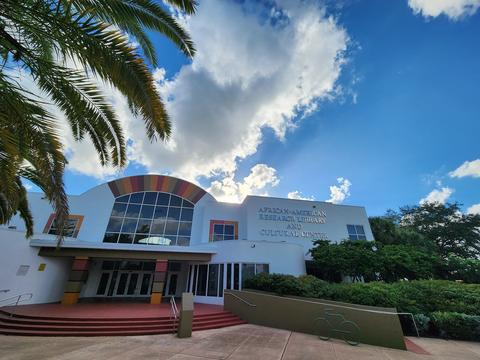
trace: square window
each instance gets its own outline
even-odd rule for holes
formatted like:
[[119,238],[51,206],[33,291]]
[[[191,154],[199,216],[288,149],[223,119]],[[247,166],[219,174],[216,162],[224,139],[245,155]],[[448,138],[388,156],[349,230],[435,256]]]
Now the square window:
[[131,194],[130,199],[130,203],[141,204],[142,204],[143,200],[144,194],[143,192],[137,192],[139,193],[135,193]]
[[190,237],[180,237],[179,235],[176,246],[189,246],[190,242]]
[[157,194],[156,192],[146,192],[144,197],[143,204],[147,204],[154,205],[156,204]]
[[115,202],[126,203],[128,203],[130,196],[130,194],[126,195],[116,198]]
[[177,221],[167,220],[167,222],[165,228],[165,234],[170,235],[177,235],[178,226],[179,222]]
[[166,219],[167,217],[168,207],[162,206],[157,206],[155,207],[155,211],[154,218],[157,219],[161,219],[159,218]]
[[191,222],[180,222],[178,233],[179,236],[190,236],[191,232],[192,224]]
[[180,207],[182,203],[182,198],[179,197],[174,195],[171,195],[170,204],[170,206],[173,206]]
[[140,213],[141,205],[129,204],[126,212],[125,217],[136,218],[138,218]]
[[134,239],[134,235],[132,234],[120,234],[119,238],[118,243],[125,243],[132,244]]
[[163,235],[164,233],[166,221],[165,219],[154,219],[151,226],[151,233],[154,234],[158,234]]
[[150,231],[151,220],[139,219],[137,227],[136,232],[142,234],[148,234]]
[[140,218],[147,219],[151,219],[153,216],[155,208],[154,206],[146,205],[142,205],[142,207],[140,213]]
[[349,235],[349,240],[358,240],[357,235]]
[[121,218],[111,217],[108,224],[106,232],[120,232],[122,224],[123,219]]
[[175,208],[169,207],[168,212],[168,220],[179,220],[180,218],[180,208]]
[[127,205],[128,204],[122,203],[115,203],[112,210],[111,216],[123,217],[126,211]]
[[224,239],[224,235],[222,234],[215,234],[214,237],[214,241],[223,241]]
[[224,233],[227,235],[234,235],[234,225],[232,224],[229,224],[225,225],[225,228]]
[[158,205],[162,205],[167,206],[169,205],[170,195],[166,193],[159,193],[158,196],[156,204]]
[[104,237],[103,242],[108,243],[117,243],[118,238],[119,234],[117,233],[106,233]]
[[136,229],[137,223],[137,219],[125,219],[123,223],[122,229],[122,233],[134,233]]
[[148,234],[137,234],[136,236],[135,234],[134,243],[137,244],[144,245],[148,244],[148,240],[149,238]]
[[193,217],[193,209],[189,208],[182,208],[181,215],[181,220],[184,221],[192,221]]

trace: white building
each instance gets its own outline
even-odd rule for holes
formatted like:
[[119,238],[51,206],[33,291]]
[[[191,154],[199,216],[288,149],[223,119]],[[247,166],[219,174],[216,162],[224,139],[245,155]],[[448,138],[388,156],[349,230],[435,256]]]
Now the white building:
[[254,196],[249,196],[240,204],[222,203],[196,185],[173,177],[153,175],[122,178],[96,187],[80,195],[69,196],[69,228],[61,248],[57,248],[56,230],[53,209],[40,193],[29,193],[29,201],[34,220],[34,236],[26,241],[24,222],[16,216],[8,226],[0,226],[0,261],[2,265],[0,276],[0,291],[8,289],[10,294],[33,293],[32,303],[57,302],[70,303],[117,298],[138,300],[142,298],[153,303],[159,303],[163,296],[179,296],[185,290],[193,292],[198,303],[222,303],[224,288],[241,289],[243,279],[260,272],[281,273],[298,276],[305,273],[313,240],[326,239],[337,242],[347,238],[374,240],[364,207],[339,205],[321,202]]

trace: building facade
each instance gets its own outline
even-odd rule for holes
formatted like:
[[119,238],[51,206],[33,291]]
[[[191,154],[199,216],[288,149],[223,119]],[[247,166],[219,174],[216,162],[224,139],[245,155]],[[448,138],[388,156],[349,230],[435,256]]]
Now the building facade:
[[40,193],[29,193],[29,201],[34,220],[34,234],[31,239],[25,240],[25,227],[22,220],[16,216],[7,226],[0,227],[0,259],[3,271],[0,275],[0,291],[4,290],[13,295],[29,292],[33,294],[32,303],[61,302],[72,305],[78,301],[139,300],[160,303],[164,297],[179,296],[185,291],[193,292],[195,302],[223,304],[223,289],[241,289],[245,279],[261,272],[290,274],[298,276],[306,273],[306,264],[311,259],[309,252],[314,240],[322,239],[338,242],[345,239],[374,240],[364,207],[338,205],[322,202],[254,196],[247,196],[241,204],[222,203],[195,184],[174,177],[155,175],[146,175],[122,178],[100,185],[80,195],[69,196],[70,213],[63,243],[58,249],[56,223],[52,208]]

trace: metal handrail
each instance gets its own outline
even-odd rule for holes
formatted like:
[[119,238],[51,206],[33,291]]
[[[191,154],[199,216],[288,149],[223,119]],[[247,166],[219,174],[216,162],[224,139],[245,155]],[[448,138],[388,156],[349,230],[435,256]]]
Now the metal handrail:
[[[33,293],[25,293],[18,295],[14,296],[4,299],[0,300],[0,307],[11,305],[17,306],[19,302],[27,301],[33,298]],[[28,296],[28,298],[22,299],[23,296]],[[3,303],[6,302],[8,303],[1,305],[1,303]]]
[[228,292],[224,292],[224,294],[230,295],[238,299],[243,302],[249,306],[254,307],[256,307],[256,305],[249,302],[235,294]]
[[170,317],[172,318],[172,313],[173,315],[174,320],[173,325],[173,332],[175,332],[176,328],[177,316],[178,318],[179,313],[174,296],[173,295],[170,299],[171,311]]

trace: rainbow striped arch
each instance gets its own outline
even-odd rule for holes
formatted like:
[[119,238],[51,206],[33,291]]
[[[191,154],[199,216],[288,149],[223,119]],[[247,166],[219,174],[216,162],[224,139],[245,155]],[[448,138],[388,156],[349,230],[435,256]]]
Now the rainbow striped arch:
[[194,184],[184,180],[168,176],[158,175],[142,175],[140,176],[133,176],[123,178],[109,182],[108,185],[114,196],[117,197],[134,192],[149,191],[156,191],[170,193],[184,198],[195,204],[206,194],[206,191]]

